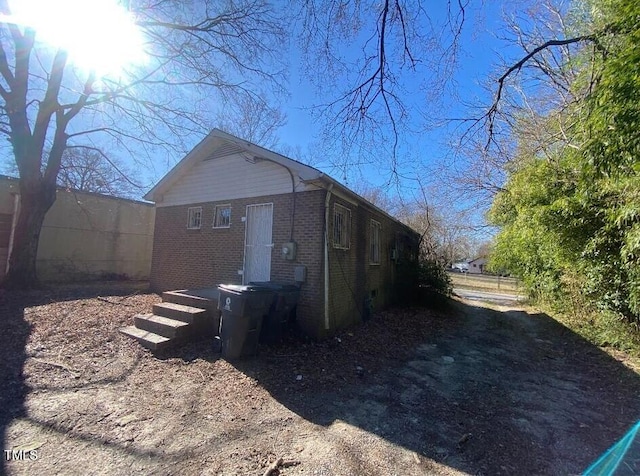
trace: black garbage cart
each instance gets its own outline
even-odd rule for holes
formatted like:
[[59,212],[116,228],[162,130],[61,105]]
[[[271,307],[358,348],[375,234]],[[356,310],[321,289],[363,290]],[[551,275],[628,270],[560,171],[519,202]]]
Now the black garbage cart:
[[272,306],[275,291],[265,286],[222,284],[218,286],[219,293],[218,308],[221,312],[220,333],[220,339],[222,356],[227,359],[233,359],[256,354],[264,317]]
[[291,284],[270,281],[268,282],[253,282],[250,284],[272,290],[273,296],[269,311],[265,316],[263,321],[260,341],[267,343],[272,343],[279,340],[295,318],[295,313],[300,294],[300,290],[299,286]]

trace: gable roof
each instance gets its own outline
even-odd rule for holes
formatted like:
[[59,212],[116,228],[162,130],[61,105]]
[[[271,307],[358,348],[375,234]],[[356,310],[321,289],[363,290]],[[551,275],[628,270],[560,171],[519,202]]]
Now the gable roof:
[[486,261],[487,259],[487,257],[485,256],[480,256],[476,258],[468,261],[469,264],[475,263],[483,260]]
[[280,164],[296,172],[302,181],[312,181],[318,179],[325,174],[316,169],[232,135],[221,130],[215,128],[201,141],[144,196],[145,200],[157,201],[157,197],[161,195],[169,189],[186,173],[195,165],[206,159],[213,159],[239,153],[249,154],[255,157],[263,157]]
[[215,128],[201,141],[160,180],[143,198],[147,200],[155,202],[195,165],[205,160],[218,158],[236,154],[243,154],[256,158],[264,158],[282,165],[299,176],[302,182],[314,184],[326,188],[333,186],[333,190],[341,192],[347,198],[371,208],[393,220],[415,233],[415,231],[392,216],[320,170],[257,145],[216,128]]

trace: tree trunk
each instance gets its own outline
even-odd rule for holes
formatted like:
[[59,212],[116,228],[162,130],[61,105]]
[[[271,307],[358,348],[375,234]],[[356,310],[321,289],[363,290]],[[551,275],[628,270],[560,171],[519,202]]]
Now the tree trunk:
[[20,180],[20,207],[16,224],[13,245],[9,263],[9,269],[2,286],[9,289],[29,289],[38,287],[39,283],[36,272],[36,261],[41,230],[46,213],[56,200],[56,185],[47,183],[44,179],[40,178],[36,180],[27,181],[23,179]]

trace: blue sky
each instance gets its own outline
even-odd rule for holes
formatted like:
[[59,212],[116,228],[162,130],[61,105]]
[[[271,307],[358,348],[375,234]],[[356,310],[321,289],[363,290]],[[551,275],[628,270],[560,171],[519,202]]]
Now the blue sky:
[[[400,160],[407,164],[402,170],[405,177],[392,187],[391,193],[404,195],[409,198],[414,194],[416,184],[414,179],[418,177],[427,181],[434,178],[434,169],[451,161],[454,151],[450,145],[458,123],[446,123],[444,119],[467,117],[473,112],[468,109],[467,104],[486,104],[492,99],[481,83],[488,83],[490,72],[495,71],[502,55],[508,54],[507,45],[497,37],[501,35],[502,25],[501,2],[475,2],[467,8],[465,23],[462,32],[456,66],[446,86],[434,100],[427,98],[425,91],[420,91],[417,83],[425,70],[402,79],[414,90],[404,96],[410,115],[408,126],[411,130],[401,132]],[[304,148],[317,141],[323,125],[312,119],[313,106],[331,100],[331,95],[317,96],[312,86],[295,68],[305,68],[298,61],[294,50],[290,89],[291,97],[285,108],[288,118],[287,125],[280,130],[281,143]],[[389,186],[390,173],[384,166],[352,166],[346,172],[331,166],[329,157],[313,164],[317,167],[352,186],[356,186],[363,180],[375,186]],[[427,8],[440,8],[440,11],[431,12],[436,23],[443,17],[446,2],[434,2]],[[425,116],[440,123],[437,127],[425,125]],[[350,159],[354,163],[359,163],[359,157],[355,155]]]
[[[417,182],[436,185],[433,190],[445,189],[437,184],[445,179],[434,171],[441,167],[447,168],[455,151],[450,144],[456,133],[456,124],[441,121],[448,118],[468,117],[472,113],[465,104],[490,103],[490,93],[480,86],[495,69],[501,55],[509,55],[504,42],[498,39],[502,29],[502,1],[472,0],[466,7],[466,16],[456,57],[457,61],[444,87],[434,87],[432,83],[423,84],[423,80],[433,74],[434,67],[445,68],[451,65],[451,56],[438,57],[417,55],[421,63],[416,73],[402,73],[397,80],[405,91],[400,93],[401,99],[407,110],[407,119],[399,134],[397,176],[390,173],[391,158],[389,149],[380,148],[362,155],[353,149],[345,153],[336,149],[318,149],[324,122],[312,120],[315,105],[330,102],[340,95],[341,89],[357,81],[352,73],[346,72],[333,87],[326,87],[319,95],[319,89],[302,72],[306,66],[293,39],[287,56],[289,61],[289,99],[282,105],[289,121],[278,133],[280,143],[286,146],[299,147],[303,152],[320,150],[312,164],[356,190],[364,183],[385,187],[391,195],[399,196],[406,200],[415,199]],[[136,170],[134,178],[148,187],[161,178],[182,156],[178,153],[172,152],[164,156],[159,154],[146,161],[135,162],[138,151],[135,146],[128,149],[110,143],[97,141],[98,146],[104,144],[110,154],[122,160]],[[357,59],[360,48],[374,27],[374,23],[365,24],[364,33],[339,47],[335,54],[349,61]],[[434,28],[439,30],[446,15],[447,0],[426,4]],[[187,102],[192,99],[188,90],[175,90],[175,95]],[[202,137],[193,135],[185,140],[187,148],[196,144]],[[86,116],[85,121],[100,121],[99,116]],[[461,201],[454,205],[469,206],[474,204]],[[509,8],[516,9],[516,4],[509,2]],[[322,121],[331,122],[331,117],[323,117]],[[421,24],[420,28],[428,29],[428,24]],[[456,8],[457,2],[452,0],[452,8]],[[335,167],[336,162],[342,163],[343,167]],[[521,0],[517,3],[525,3],[529,0]]]

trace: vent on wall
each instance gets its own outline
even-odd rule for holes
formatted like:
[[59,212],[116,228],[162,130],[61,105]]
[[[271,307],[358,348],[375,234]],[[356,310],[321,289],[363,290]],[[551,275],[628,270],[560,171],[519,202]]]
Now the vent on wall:
[[220,146],[213,151],[213,153],[208,156],[204,161],[212,160],[244,152],[244,149],[234,143],[230,142],[223,142]]

